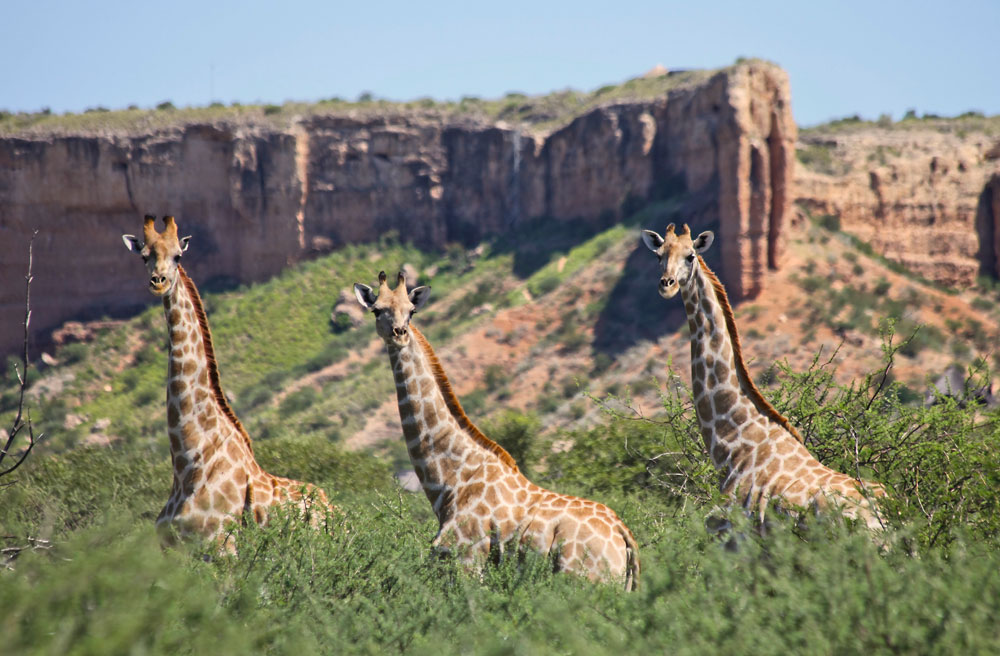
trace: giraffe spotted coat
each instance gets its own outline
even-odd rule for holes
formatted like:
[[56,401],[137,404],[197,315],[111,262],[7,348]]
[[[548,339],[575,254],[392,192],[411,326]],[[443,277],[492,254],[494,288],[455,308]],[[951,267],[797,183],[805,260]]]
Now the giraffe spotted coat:
[[823,465],[806,448],[794,427],[764,399],[747,372],[731,307],[722,284],[699,255],[710,246],[714,237],[711,232],[704,232],[692,241],[687,225],[682,233],[676,235],[672,223],[663,237],[652,231],[643,231],[643,241],[659,257],[662,270],[659,286],[661,297],[670,298],[680,291],[687,316],[691,338],[692,390],[701,433],[713,464],[722,474],[721,490],[736,498],[747,508],[759,511],[762,518],[770,500],[780,501],[791,510],[834,507],[848,517],[859,519],[873,530],[880,530],[884,524],[875,501],[886,494],[881,484],[856,479]]
[[232,410],[222,390],[206,315],[195,285],[178,262],[189,238],[178,240],[176,223],[172,217],[164,217],[165,229],[162,234],[155,231],[153,218],[146,216],[142,241],[130,235],[124,235],[125,244],[141,254],[149,270],[151,291],[162,298],[169,334],[167,397],[167,422],[173,473],[172,489],[168,500],[155,522],[168,542],[176,535],[196,535],[216,540],[229,551],[233,548],[228,529],[247,518],[258,523],[266,523],[270,509],[278,504],[291,501],[309,522],[315,524],[332,510],[324,492],[317,486],[269,474],[256,462],[249,436]]
[[610,508],[594,501],[553,492],[533,484],[521,473],[511,455],[479,431],[466,416],[429,342],[408,320],[426,299],[428,288],[418,287],[408,293],[401,273],[395,290],[389,290],[382,272],[377,298],[369,286],[355,285],[359,301],[376,315],[376,331],[386,342],[395,384],[403,434],[412,465],[439,522],[439,530],[431,545],[440,550],[457,551],[469,563],[493,554],[500,556],[509,547],[528,548],[552,555],[556,569],[582,574],[593,580],[616,579],[632,590],[638,583],[639,564],[636,543],[629,529]]

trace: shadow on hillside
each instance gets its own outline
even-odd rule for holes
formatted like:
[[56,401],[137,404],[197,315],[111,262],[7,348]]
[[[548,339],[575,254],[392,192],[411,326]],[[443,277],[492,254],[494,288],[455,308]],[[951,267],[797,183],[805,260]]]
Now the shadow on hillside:
[[567,253],[572,249],[611,227],[617,223],[617,218],[611,211],[594,222],[578,221],[564,221],[541,217],[526,222],[499,239],[494,246],[494,252],[498,254],[513,253],[513,273],[521,279],[526,279],[550,262],[554,257]]
[[[665,335],[673,333],[686,324],[686,314],[679,294],[670,300],[660,297],[657,290],[660,271],[657,259],[641,241],[637,229],[636,234],[636,247],[628,258],[621,276],[609,294],[608,301],[596,321],[592,346],[595,350],[616,357],[642,340],[656,341]],[[717,246],[707,251],[704,258],[709,267],[715,271],[720,270],[721,260]],[[718,234],[717,221],[709,224],[692,229],[696,232],[703,230],[713,230]]]
[[615,357],[642,340],[656,341],[663,336],[674,332],[686,323],[685,311],[679,297],[667,300],[659,296],[657,289],[660,274],[657,259],[639,240],[637,235],[637,246],[627,259],[622,275],[609,293],[608,301],[596,321],[594,332],[593,349]]

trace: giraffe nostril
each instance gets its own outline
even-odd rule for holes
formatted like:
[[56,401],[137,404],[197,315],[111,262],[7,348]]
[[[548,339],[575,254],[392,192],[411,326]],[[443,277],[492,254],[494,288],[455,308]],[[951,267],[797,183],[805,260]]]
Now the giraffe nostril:
[[673,286],[675,282],[676,281],[672,278],[666,281],[666,286]]

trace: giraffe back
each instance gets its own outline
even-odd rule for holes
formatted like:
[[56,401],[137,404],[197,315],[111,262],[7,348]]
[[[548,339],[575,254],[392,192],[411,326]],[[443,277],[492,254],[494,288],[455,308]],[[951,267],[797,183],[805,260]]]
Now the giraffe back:
[[[440,532],[434,542],[436,548],[467,550],[466,558],[473,559],[493,553],[502,554],[513,544],[519,549],[532,549],[551,556],[556,569],[582,574],[594,580],[613,578],[623,580],[628,590],[638,586],[639,565],[637,545],[631,532],[612,509],[598,502],[554,492],[534,484],[521,473],[509,453],[479,430],[465,414],[436,355],[424,336],[411,325],[415,343],[433,377],[446,416],[429,418],[435,432],[433,444],[439,449],[445,445],[462,462],[452,477],[444,471],[445,465],[438,465],[433,454],[433,448],[419,453],[429,455],[427,468],[418,471],[441,522]],[[428,420],[427,412],[404,411],[401,404],[401,416],[414,417],[417,422]],[[450,419],[456,436],[438,428]],[[428,480],[438,477],[452,481],[445,485],[430,481],[433,492],[428,489]],[[472,446],[461,448],[462,441],[468,441]],[[425,389],[413,384],[412,390]],[[418,371],[422,364],[414,363]]]

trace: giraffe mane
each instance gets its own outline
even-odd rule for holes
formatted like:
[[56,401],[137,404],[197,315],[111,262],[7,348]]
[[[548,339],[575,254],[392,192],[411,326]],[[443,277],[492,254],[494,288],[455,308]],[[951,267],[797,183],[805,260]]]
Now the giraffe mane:
[[426,355],[435,380],[449,410],[452,415],[463,429],[478,443],[496,456],[505,464],[509,466],[517,473],[518,469],[516,461],[504,448],[481,432],[472,422],[465,413],[457,397],[453,391],[448,378],[433,349],[428,341],[418,329],[411,322],[410,329],[411,333]]
[[799,441],[804,443],[803,439],[796,429],[785,416],[781,414],[765,399],[751,378],[744,362],[739,335],[736,327],[734,314],[724,287],[720,280],[699,255],[698,259],[702,269],[711,281],[724,316],[727,329],[733,348],[738,377],[745,391],[760,412],[783,427]]
[[208,370],[208,375],[214,398],[222,411],[242,438],[253,458],[253,447],[249,436],[242,424],[231,407],[222,390],[218,368],[214,353],[211,335],[204,307],[196,286],[182,266],[178,265],[178,271],[181,279],[192,300],[203,342]]

